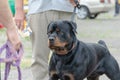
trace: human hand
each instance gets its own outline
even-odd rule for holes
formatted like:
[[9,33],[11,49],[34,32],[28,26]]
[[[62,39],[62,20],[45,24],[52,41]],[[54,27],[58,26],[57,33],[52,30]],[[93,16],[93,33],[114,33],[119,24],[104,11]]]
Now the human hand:
[[[76,6],[76,4],[74,0],[69,0],[72,5],[75,6]],[[77,1],[80,2],[80,0]]]
[[25,15],[23,9],[16,9],[15,17],[14,18],[16,25],[18,28],[18,29],[23,30],[25,25],[24,24]]
[[7,29],[7,37],[10,42],[11,43],[13,47],[13,51],[15,51],[19,50],[20,46],[21,46],[21,42],[17,31],[17,28],[13,28],[11,29]]

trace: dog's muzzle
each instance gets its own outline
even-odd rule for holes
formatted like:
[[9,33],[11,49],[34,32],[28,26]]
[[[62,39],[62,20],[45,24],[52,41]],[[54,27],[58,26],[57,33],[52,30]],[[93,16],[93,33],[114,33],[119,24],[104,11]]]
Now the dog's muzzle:
[[49,37],[49,42],[50,44],[54,44],[55,38],[53,37]]

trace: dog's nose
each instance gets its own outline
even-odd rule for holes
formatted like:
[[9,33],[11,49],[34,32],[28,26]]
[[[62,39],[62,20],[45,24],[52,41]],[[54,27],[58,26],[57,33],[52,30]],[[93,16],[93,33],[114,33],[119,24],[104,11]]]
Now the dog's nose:
[[54,43],[54,38],[53,37],[49,37],[49,39],[50,43]]

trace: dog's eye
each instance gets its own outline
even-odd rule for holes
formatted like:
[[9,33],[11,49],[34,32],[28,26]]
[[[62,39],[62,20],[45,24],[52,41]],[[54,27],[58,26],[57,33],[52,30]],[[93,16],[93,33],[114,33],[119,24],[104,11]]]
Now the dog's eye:
[[52,31],[51,29],[50,33],[54,32]]
[[56,31],[58,35],[60,32],[60,31]]
[[63,35],[65,34],[61,31],[57,31],[57,34],[62,35]]
[[56,28],[57,35],[58,34],[61,32],[59,28]]
[[54,31],[50,31],[46,34],[50,34]]

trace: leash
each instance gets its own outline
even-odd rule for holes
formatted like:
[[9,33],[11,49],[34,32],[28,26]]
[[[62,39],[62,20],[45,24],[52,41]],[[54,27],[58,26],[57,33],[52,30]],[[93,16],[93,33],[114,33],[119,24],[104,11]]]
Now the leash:
[[74,22],[76,13],[76,9],[78,9],[79,10],[81,6],[80,5],[78,0],[74,0],[74,1],[76,5],[73,10],[72,16],[71,17],[71,21]]
[[20,64],[22,56],[24,51],[23,50],[23,46],[21,45],[19,50],[15,52],[12,51],[12,45],[8,40],[0,49],[0,55],[5,49],[6,51],[6,57],[4,58],[0,58],[0,63],[5,63],[5,74],[4,72],[5,77],[4,75],[4,80],[7,80],[9,75],[11,65],[12,66],[13,66],[17,68],[18,74],[18,80],[21,80],[21,73]]
[[74,22],[76,13],[76,6],[75,6],[71,17],[71,21]]

